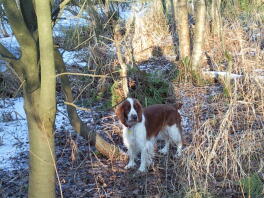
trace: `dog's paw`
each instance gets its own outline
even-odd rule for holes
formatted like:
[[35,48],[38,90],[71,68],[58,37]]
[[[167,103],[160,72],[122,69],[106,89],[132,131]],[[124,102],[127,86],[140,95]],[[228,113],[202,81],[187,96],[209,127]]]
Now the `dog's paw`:
[[138,172],[145,173],[143,172],[147,172],[147,169],[144,167],[139,167]]
[[134,167],[135,167],[136,163],[134,162],[130,162],[123,168],[128,169],[130,169]]
[[162,148],[164,149],[160,149],[158,152],[161,154],[166,155],[168,153],[168,149],[166,148]]
[[177,151],[176,155],[175,153],[175,158],[181,157],[182,153],[181,151]]

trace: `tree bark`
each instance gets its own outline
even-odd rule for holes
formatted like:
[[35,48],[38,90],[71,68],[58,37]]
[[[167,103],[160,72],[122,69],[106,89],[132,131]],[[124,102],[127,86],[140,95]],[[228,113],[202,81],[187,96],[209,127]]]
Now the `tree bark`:
[[56,80],[53,47],[52,31],[51,26],[51,10],[49,1],[35,0],[37,20],[38,24],[39,46],[41,69],[41,76],[40,89],[32,94],[26,92],[25,108],[27,113],[30,136],[30,159],[31,169],[29,179],[29,188],[28,197],[37,197],[42,198],[51,197],[49,198],[55,197],[55,168],[56,164],[55,159],[54,134],[54,129],[53,131],[56,109],[56,99],[55,92]]
[[28,30],[24,20],[23,21],[23,16],[21,12],[16,3],[16,1],[4,0],[3,3],[7,17],[8,17],[8,21],[11,26],[14,33],[20,45],[21,53],[22,54],[20,59],[23,64],[24,65],[21,65],[24,78],[26,81],[27,90],[31,92],[39,88],[40,84],[39,73],[39,66],[37,62],[38,60],[37,46],[35,41],[30,31]]
[[121,67],[120,74],[121,81],[122,83],[122,87],[124,94],[125,99],[127,96],[128,98],[129,91],[128,87],[127,72],[128,69],[127,66],[124,61],[122,56],[122,52],[121,47],[122,37],[120,27],[119,23],[118,25],[117,23],[114,29],[114,41],[116,46],[116,50],[119,63]]
[[205,29],[206,14],[206,10],[205,1],[203,0],[199,0],[197,1],[196,18],[195,29],[194,34],[194,38],[192,56],[191,62],[192,66],[192,70],[198,71],[201,57],[203,50],[204,37]]
[[212,30],[211,30],[214,35],[221,36],[221,28],[222,30],[221,17],[220,10],[221,0],[212,0],[211,5],[211,14],[210,12],[211,18],[211,26]]
[[28,197],[51,197],[55,197],[55,190],[54,165],[54,146],[53,127],[43,129],[42,122],[39,110],[41,105],[40,100],[40,89],[28,94],[24,88],[24,108],[27,116],[28,128],[29,132],[30,154],[30,163],[29,184]]
[[183,60],[190,56],[190,34],[188,21],[188,17],[187,0],[178,0],[176,4],[176,11],[177,15],[175,21],[177,22],[177,26],[179,38],[179,43],[180,59]]

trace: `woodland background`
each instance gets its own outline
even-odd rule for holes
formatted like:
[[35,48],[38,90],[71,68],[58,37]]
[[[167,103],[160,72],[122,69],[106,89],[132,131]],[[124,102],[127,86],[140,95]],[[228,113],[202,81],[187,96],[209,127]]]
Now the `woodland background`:
[[[0,197],[136,197],[190,197],[194,198],[211,197],[264,197],[264,136],[263,132],[264,118],[264,5],[262,0],[144,0],[140,1],[50,0],[0,0],[0,15],[0,179]],[[173,152],[166,156],[157,154],[154,164],[146,174],[140,174],[133,170],[123,170],[127,159],[122,141],[121,127],[114,113],[115,106],[128,96],[135,97],[145,106],[158,103],[184,103],[181,111],[185,145],[182,158],[177,159],[173,158]],[[164,143],[158,141],[158,148]]]

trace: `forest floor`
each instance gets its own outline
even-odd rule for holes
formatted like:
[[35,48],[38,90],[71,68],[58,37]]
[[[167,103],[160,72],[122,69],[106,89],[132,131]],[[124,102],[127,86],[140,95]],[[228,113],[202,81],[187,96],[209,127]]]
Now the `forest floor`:
[[[189,176],[181,168],[188,159],[172,157],[176,149],[172,147],[172,152],[165,156],[159,154],[155,156],[154,164],[147,173],[140,174],[135,170],[125,170],[126,161],[120,160],[110,160],[101,155],[81,137],[75,133],[70,124],[67,115],[61,96],[61,90],[58,90],[58,109],[56,118],[55,137],[57,167],[58,175],[56,189],[57,198],[62,196],[66,198],[78,197],[134,197],[138,196],[147,197],[182,197],[188,192],[179,181],[189,181]],[[28,164],[28,158],[29,150],[26,117],[23,108],[23,98],[14,99],[0,99],[0,198],[27,197],[29,169]],[[174,97],[183,104],[181,110],[184,141],[184,149],[183,153],[186,157],[186,150],[192,145],[194,132],[211,122],[224,117],[230,104],[223,95],[223,86],[217,83],[200,87],[188,84],[173,84]],[[92,127],[108,141],[117,145],[126,152],[126,150],[122,142],[121,127],[113,112],[98,110],[102,103],[98,103],[86,111],[77,111],[81,118],[86,124]],[[238,131],[237,137],[242,139],[247,127],[240,130],[245,124],[252,122],[252,130],[262,129],[258,126],[261,122],[263,131],[263,117],[259,118],[259,114],[247,117],[243,115],[257,109],[256,101],[237,101],[238,112],[234,112],[233,120],[238,113],[243,118],[232,123],[232,127]],[[247,47],[243,39],[239,40],[240,44],[244,42],[244,46],[236,52],[234,41],[238,38],[239,30],[225,31],[229,42],[230,52],[237,60],[243,53],[255,57],[257,53],[253,56],[256,47]],[[71,51],[62,50],[65,63],[70,66],[84,69],[88,64],[85,58],[79,58],[87,54],[87,49]],[[223,182],[221,187],[212,189],[219,197],[234,198],[244,197],[238,185],[238,180],[233,183],[237,186],[237,190]],[[138,66],[141,70],[150,71],[165,69],[165,72],[170,72],[170,64],[165,61],[150,60]],[[75,24],[77,19],[69,14],[72,21],[64,20],[55,27],[55,36],[64,36],[62,26],[66,27]],[[5,38],[5,43],[14,54],[19,55],[17,43],[14,37]],[[249,61],[245,65],[253,65],[255,69],[259,69],[263,78],[263,64],[257,64],[253,61]],[[216,43],[209,45],[208,51],[217,51],[223,46],[217,48],[216,41],[207,39]],[[233,145],[232,149],[236,152],[234,137],[230,133],[228,144]],[[208,139],[208,143],[211,137],[213,140],[217,136],[207,137],[205,133],[201,135],[201,140]],[[228,168],[225,181],[233,182],[229,177],[232,171]],[[256,35],[262,39],[263,28],[252,35]],[[209,179],[221,183],[217,181],[222,175],[217,178],[209,174]],[[225,55],[215,53],[215,59],[220,58]],[[264,181],[264,172],[261,168],[262,181]],[[196,180],[206,180],[196,175],[191,177],[197,176]],[[263,57],[263,45],[261,52],[258,56]],[[245,144],[247,149],[255,146]],[[203,161],[207,156],[202,156],[199,160]],[[220,162],[214,158],[212,164]],[[220,71],[219,68],[213,68],[213,71]],[[77,22],[81,24],[86,24],[82,20]],[[164,142],[158,142],[159,148]],[[242,70],[239,62],[238,71]],[[223,145],[218,145],[220,151]],[[217,130],[212,127],[211,131]],[[241,159],[246,157],[241,155]],[[222,65],[226,65],[224,61]],[[237,74],[245,74],[239,72]]]
[[[174,161],[181,164],[181,158],[176,159],[172,156],[176,148],[172,148],[172,152],[166,156],[162,156],[157,153],[154,164],[150,169],[148,173],[140,174],[136,170],[125,170],[126,161],[112,161],[102,156],[92,147],[88,145],[86,140],[76,134],[71,127],[66,115],[65,106],[59,102],[56,120],[55,142],[56,146],[57,169],[59,178],[56,178],[57,184],[56,192],[58,196],[69,197],[132,197],[141,195],[144,196],[180,196],[181,186],[175,179],[178,171]],[[29,171],[28,165],[28,143],[25,116],[23,112],[17,113],[24,115],[21,117],[16,117],[14,112],[22,108],[23,99],[13,101],[6,99],[2,106],[2,115],[9,115],[10,119],[3,120],[0,126],[3,130],[3,125],[16,126],[18,121],[21,125],[13,131],[14,135],[18,131],[24,131],[25,138],[21,138],[21,144],[13,143],[12,147],[22,148],[16,155],[7,157],[10,164],[8,166],[0,168],[0,197],[26,197]],[[221,93],[221,86],[217,85],[197,87],[188,84],[174,86],[176,98],[184,104],[180,112],[183,119],[182,123],[184,131],[185,148],[191,143],[191,135],[194,125],[193,121],[195,109],[198,103],[203,106],[201,117],[195,119],[206,120],[210,115],[211,110],[208,104],[212,102],[211,98]],[[96,131],[109,141],[116,144],[124,150],[121,134],[121,128],[113,112],[98,111],[95,106],[91,112],[78,111],[80,116],[84,122],[91,126],[96,127]],[[6,144],[11,141],[3,137],[2,147]],[[21,107],[14,107],[13,110],[7,109],[13,104]],[[163,142],[159,142],[158,147],[162,145]],[[226,197],[232,197],[232,193],[231,195]]]

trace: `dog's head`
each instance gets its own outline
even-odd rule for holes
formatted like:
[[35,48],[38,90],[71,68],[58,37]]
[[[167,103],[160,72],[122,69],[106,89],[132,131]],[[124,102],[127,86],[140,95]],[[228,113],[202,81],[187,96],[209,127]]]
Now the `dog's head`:
[[141,104],[140,103],[137,99],[131,98],[127,98],[127,99],[117,106],[115,113],[123,125],[124,125],[129,128],[130,128],[139,122],[143,121],[142,120],[142,113],[143,113]]

